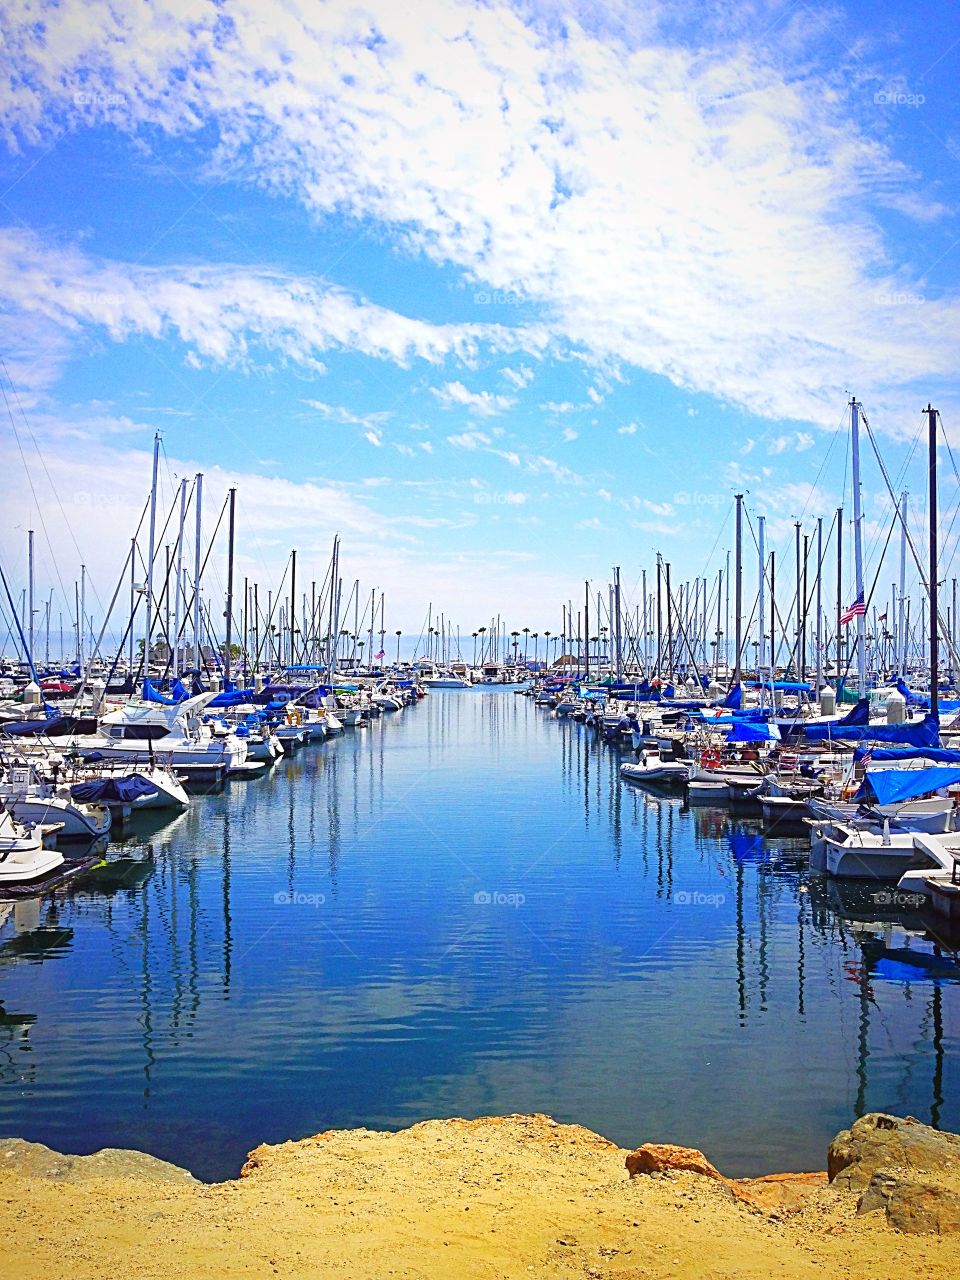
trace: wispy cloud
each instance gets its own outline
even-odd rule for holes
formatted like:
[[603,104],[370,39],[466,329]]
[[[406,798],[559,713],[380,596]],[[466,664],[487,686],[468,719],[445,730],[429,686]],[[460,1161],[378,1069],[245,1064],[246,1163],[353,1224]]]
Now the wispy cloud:
[[472,392],[459,381],[453,381],[431,389],[433,394],[444,408],[462,407],[468,409],[473,415],[485,417],[495,416],[511,408],[516,402],[513,397],[495,394],[487,391]]

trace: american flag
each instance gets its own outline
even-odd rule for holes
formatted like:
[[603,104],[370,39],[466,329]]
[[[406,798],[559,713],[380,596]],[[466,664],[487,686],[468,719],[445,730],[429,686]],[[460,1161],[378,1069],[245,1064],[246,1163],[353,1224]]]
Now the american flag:
[[840,625],[847,625],[853,619],[859,616],[864,616],[866,611],[863,592],[861,591],[852,605],[840,616]]

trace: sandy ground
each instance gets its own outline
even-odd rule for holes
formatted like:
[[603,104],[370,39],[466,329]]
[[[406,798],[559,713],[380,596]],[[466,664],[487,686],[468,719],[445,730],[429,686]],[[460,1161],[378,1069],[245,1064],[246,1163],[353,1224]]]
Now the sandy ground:
[[61,1161],[43,1148],[26,1148],[0,1159],[0,1276],[27,1280],[171,1277],[403,1277],[442,1280],[503,1277],[588,1277],[609,1280],[667,1276],[706,1280],[793,1277],[869,1280],[960,1277],[960,1236],[905,1236],[891,1230],[880,1213],[855,1217],[857,1196],[825,1186],[813,1191],[801,1212],[778,1221],[737,1204],[722,1185],[690,1172],[629,1178],[623,1163],[627,1153],[597,1135],[538,1116],[426,1122],[401,1132],[338,1131],[255,1151],[239,1180],[208,1186],[193,1182],[169,1166],[127,1153]]

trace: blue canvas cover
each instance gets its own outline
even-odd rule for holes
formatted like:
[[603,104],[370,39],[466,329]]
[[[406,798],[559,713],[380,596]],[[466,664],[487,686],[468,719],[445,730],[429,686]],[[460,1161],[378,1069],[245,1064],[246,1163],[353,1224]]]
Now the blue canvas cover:
[[72,785],[71,790],[71,798],[79,803],[117,803],[128,804],[142,797],[156,794],[159,790],[152,782],[140,775],[133,774],[124,777],[95,779]]
[[859,801],[883,805],[898,804],[952,785],[960,785],[960,767],[932,766],[924,769],[894,769],[871,771],[866,774],[855,797]]

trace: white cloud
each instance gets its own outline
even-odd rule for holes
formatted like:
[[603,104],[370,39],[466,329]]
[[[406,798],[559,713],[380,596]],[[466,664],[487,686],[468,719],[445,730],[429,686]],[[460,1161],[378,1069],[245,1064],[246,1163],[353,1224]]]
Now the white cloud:
[[381,447],[383,444],[383,440],[382,433],[377,430],[373,429],[364,432],[364,438],[372,445],[376,447]]
[[447,442],[455,447],[470,450],[475,450],[481,447],[490,445],[492,439],[484,433],[475,431],[446,436]]
[[581,519],[575,524],[575,528],[581,530],[598,530],[602,529],[602,522],[596,517]]
[[433,394],[444,408],[464,407],[477,416],[490,417],[506,411],[516,403],[514,398],[485,391],[471,392],[460,381],[453,381],[431,389]]
[[[787,451],[801,453],[811,448],[816,443],[814,438],[809,432],[802,431],[798,432],[786,433],[767,439],[767,453],[773,456],[777,456]],[[750,452],[753,446],[753,441],[750,442],[751,449],[741,449],[741,456],[744,456]]]
[[[383,308],[320,280],[299,278],[273,271],[228,265],[158,267],[89,258],[75,249],[46,248],[32,232],[9,228],[0,230],[0,298],[44,331],[38,350],[51,362],[56,340],[61,363],[69,351],[68,339],[87,327],[102,329],[117,342],[138,334],[155,339],[175,337],[187,346],[186,362],[196,369],[206,362],[252,366],[257,348],[319,373],[326,371],[318,355],[335,348],[346,348],[407,367],[417,358],[436,365],[451,357],[474,364],[481,346],[493,351],[517,349],[522,330],[480,325],[435,325]],[[24,380],[28,386],[49,381],[57,369],[51,368],[38,378],[36,369]],[[318,400],[313,406],[339,422],[350,420]]]
[[563,428],[562,439],[565,442],[572,442],[578,438],[578,432],[570,427]]
[[326,420],[348,425],[355,425],[367,427],[373,427],[378,426],[390,419],[390,413],[382,411],[363,415],[358,415],[342,406],[331,405],[324,402],[312,399],[306,399],[303,403],[315,410]]
[[582,407],[570,401],[563,401],[559,402],[551,401],[547,401],[539,406],[542,411],[549,412],[555,414],[563,414],[574,411]]
[[617,428],[618,434],[627,435],[631,435],[636,434],[638,428],[635,423],[630,423]]
[[525,389],[533,380],[535,375],[533,370],[525,365],[522,365],[517,369],[506,367],[501,371],[504,377],[518,390]]

